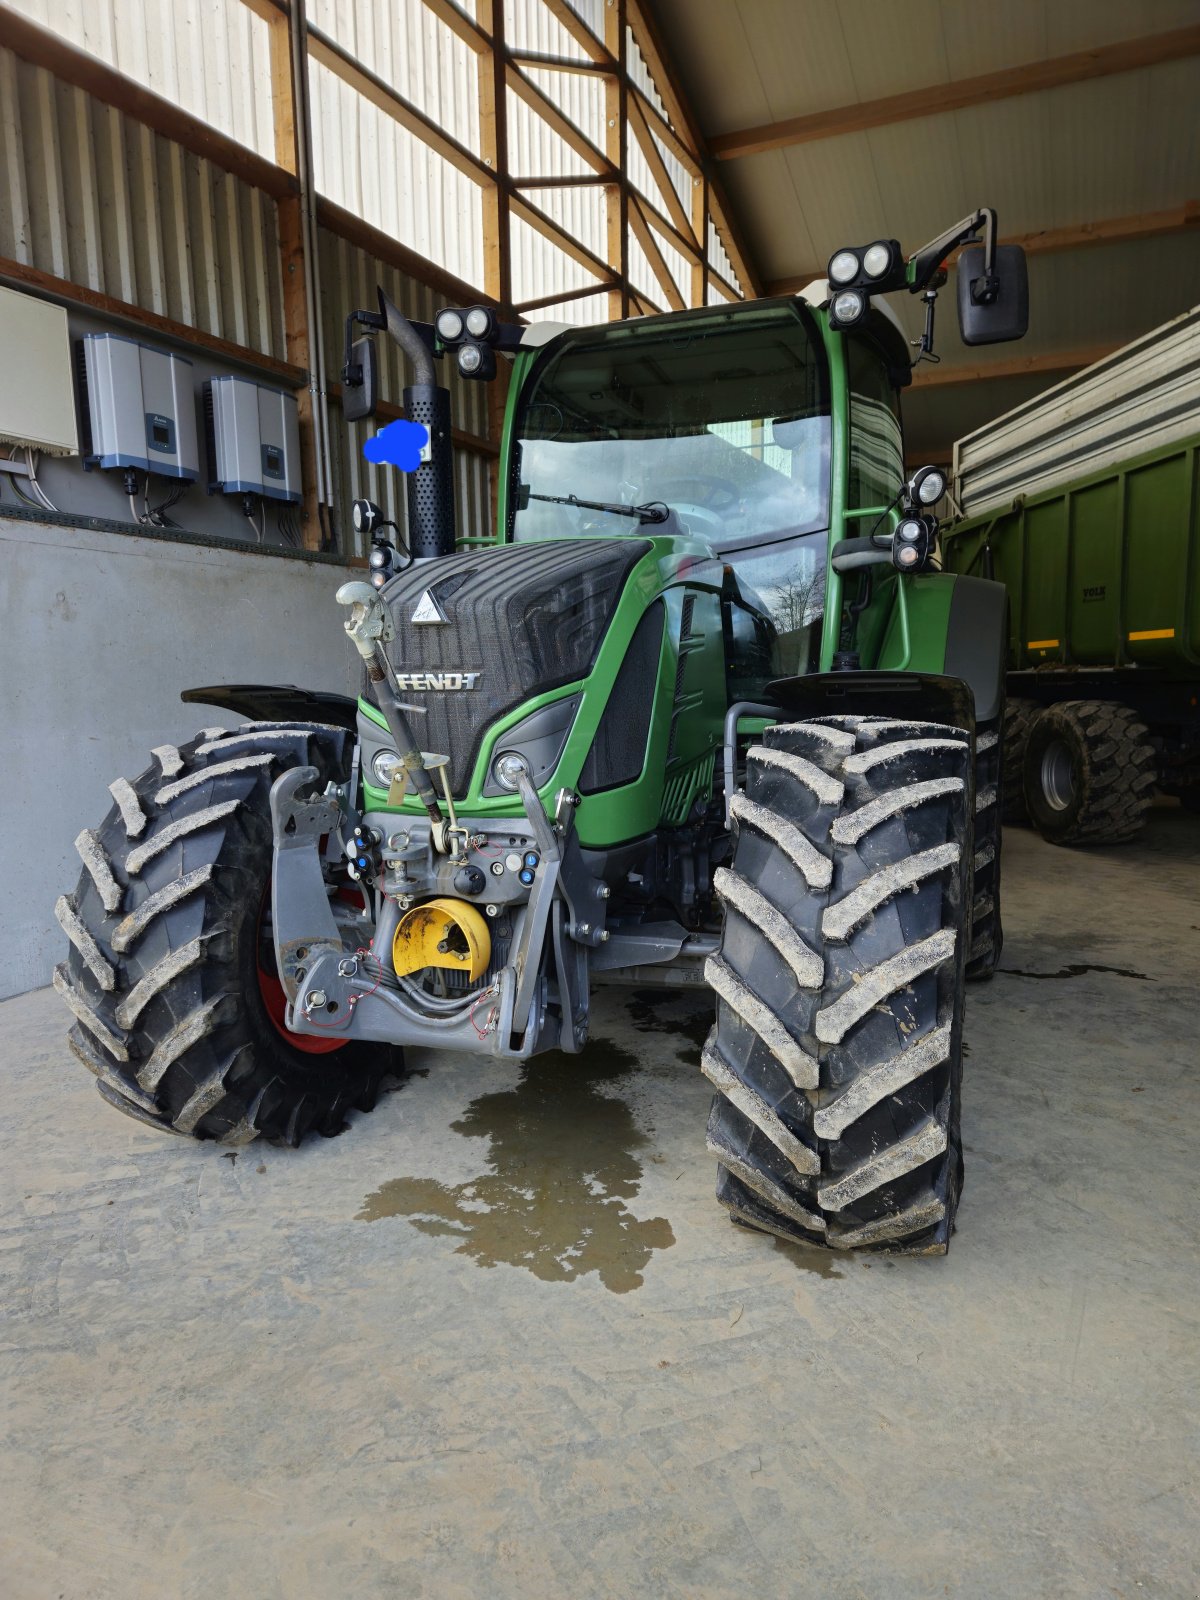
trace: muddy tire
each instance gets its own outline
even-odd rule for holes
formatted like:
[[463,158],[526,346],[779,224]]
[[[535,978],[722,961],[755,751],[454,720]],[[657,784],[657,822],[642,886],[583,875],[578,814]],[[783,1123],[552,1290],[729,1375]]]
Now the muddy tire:
[[1039,702],[1028,699],[1017,698],[1008,700],[1005,705],[1003,726],[1002,801],[1002,821],[1004,826],[1015,826],[1027,824],[1029,819],[1024,796],[1023,777],[1024,761],[1029,732],[1041,709]]
[[76,1018],[68,1042],[110,1105],[151,1126],[198,1138],[243,1144],[258,1135],[296,1146],[310,1129],[331,1135],[341,1130],[347,1108],[372,1109],[383,1079],[400,1071],[399,1051],[353,1043],[323,1050],[282,1029],[282,1002],[272,1021],[273,956],[262,923],[273,854],[268,791],[280,771],[302,765],[318,769],[317,789],[346,777],[352,742],[346,730],[300,723],[251,724],[234,732],[208,730],[183,747],[163,746],[154,752],[155,763],[133,782],[121,779],[111,786],[116,803],[98,830],[84,830],[75,843],[85,867],[73,896],[60,896],[55,913],[71,943],[67,961],[54,973],[55,986]]
[[1103,845],[1130,841],[1142,830],[1154,796],[1157,774],[1157,757],[1146,726],[1129,707],[1113,702],[1074,701],[1057,703],[1040,712],[1027,739],[1023,775],[1025,799],[1031,822],[1048,841],[1063,845]]
[[994,975],[1002,950],[1001,890],[1004,751],[1001,735],[1003,718],[995,718],[978,725],[976,731],[974,848],[971,929],[969,952],[965,972],[968,981],[985,981]]
[[717,999],[717,1020],[701,1058],[715,1089],[707,1143],[719,1161],[717,1195],[736,1221],[792,1239],[842,1248],[945,1252],[961,1188],[960,1098],[963,985],[971,872],[973,778],[968,734],[947,725],[835,716],[773,727],[748,755],[747,790],[732,801],[737,834],[732,866],[715,874],[725,913],[721,947],[705,969]]

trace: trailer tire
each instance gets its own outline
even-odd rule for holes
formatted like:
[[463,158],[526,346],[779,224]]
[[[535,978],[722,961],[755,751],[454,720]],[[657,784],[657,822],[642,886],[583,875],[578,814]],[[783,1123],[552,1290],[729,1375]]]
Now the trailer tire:
[[1153,799],[1157,776],[1157,758],[1147,727],[1127,705],[1104,701],[1059,702],[1042,711],[1031,728],[1026,747],[1023,776],[1025,798],[1031,822],[1049,842],[1062,845],[1099,845],[1127,842],[1141,831]]
[[1041,709],[1040,703],[1032,699],[1017,698],[1006,701],[1004,713],[1003,762],[1002,784],[1003,802],[1002,822],[1004,826],[1028,825],[1029,818],[1024,796],[1023,777],[1024,761],[1029,732]]
[[168,1132],[239,1145],[259,1135],[295,1147],[310,1129],[329,1136],[341,1131],[348,1108],[371,1110],[384,1080],[400,1073],[400,1051],[353,1042],[335,1045],[286,1032],[268,936],[262,928],[273,853],[268,793],[280,771],[302,765],[318,769],[317,790],[347,777],[352,737],[345,729],[306,723],[258,723],[233,731],[209,729],[181,748],[160,746],[154,764],[132,782],[121,779],[111,786],[116,803],[98,830],[84,830],[75,843],[84,866],[75,894],[61,897],[55,911],[71,943],[67,962],[55,972],[54,983],[76,1019],[68,1039],[73,1053],[96,1077],[104,1100],[142,1123]]
[[976,726],[974,845],[970,949],[964,973],[968,981],[990,981],[997,967],[1003,946],[1001,907],[1002,823],[1004,796],[1004,772],[1003,717],[996,717]]
[[719,1162],[717,1196],[736,1222],[783,1237],[834,1248],[941,1254],[948,1246],[962,1181],[960,1122],[961,1044],[973,825],[970,741],[965,730],[940,724],[844,715],[774,726],[748,754],[746,791],[731,802],[736,834],[733,863],[714,878],[725,912],[721,944],[705,971],[717,999],[717,1019],[702,1055],[702,1068],[715,1088],[707,1144]]

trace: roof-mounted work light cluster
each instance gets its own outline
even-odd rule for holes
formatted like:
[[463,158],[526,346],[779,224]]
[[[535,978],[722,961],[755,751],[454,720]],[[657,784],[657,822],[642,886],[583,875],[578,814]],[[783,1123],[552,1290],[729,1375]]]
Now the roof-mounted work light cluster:
[[872,293],[883,293],[906,286],[906,265],[899,242],[895,240],[880,240],[865,246],[841,248],[831,257],[827,269],[827,277],[831,289],[830,326],[846,330],[857,325],[866,317]]
[[470,379],[489,380],[496,376],[495,348],[500,327],[492,309],[483,305],[464,309],[445,308],[436,315],[434,327],[439,346],[446,351],[454,351],[459,376]]

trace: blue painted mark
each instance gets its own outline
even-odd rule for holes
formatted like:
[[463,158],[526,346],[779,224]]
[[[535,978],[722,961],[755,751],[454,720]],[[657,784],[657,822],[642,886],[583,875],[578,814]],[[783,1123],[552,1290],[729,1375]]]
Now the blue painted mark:
[[420,463],[421,453],[430,440],[427,426],[404,419],[398,419],[388,424],[375,435],[364,442],[363,453],[368,461],[378,464],[390,464],[405,472],[415,471]]

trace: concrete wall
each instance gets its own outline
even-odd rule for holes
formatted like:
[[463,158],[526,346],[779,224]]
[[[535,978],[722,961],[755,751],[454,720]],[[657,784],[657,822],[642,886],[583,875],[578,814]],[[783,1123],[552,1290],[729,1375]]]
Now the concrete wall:
[[358,675],[333,594],[348,572],[339,566],[0,517],[0,715],[3,719],[0,819],[0,998],[47,983],[66,945],[52,912],[58,894],[75,886],[80,867],[72,842],[82,827],[95,825],[112,803],[106,787],[117,776],[133,777],[148,764],[152,745],[182,741],[204,726],[235,725],[238,719],[206,707],[181,705],[179,692],[188,686],[235,681],[289,682],[312,688],[354,693]]

